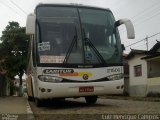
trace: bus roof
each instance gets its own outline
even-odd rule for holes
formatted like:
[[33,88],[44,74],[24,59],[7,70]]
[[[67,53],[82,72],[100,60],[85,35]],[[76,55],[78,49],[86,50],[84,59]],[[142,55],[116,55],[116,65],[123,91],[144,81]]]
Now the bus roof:
[[37,10],[38,7],[45,6],[56,6],[69,7],[78,7],[89,8],[93,8],[98,9],[111,11],[110,10],[109,8],[104,8],[95,6],[85,5],[81,4],[69,3],[62,4],[60,3],[53,3],[55,4],[51,3],[41,3],[37,5],[36,8]]

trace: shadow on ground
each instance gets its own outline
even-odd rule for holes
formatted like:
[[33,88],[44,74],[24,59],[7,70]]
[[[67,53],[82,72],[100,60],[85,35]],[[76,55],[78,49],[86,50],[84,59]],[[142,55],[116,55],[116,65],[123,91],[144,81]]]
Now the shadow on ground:
[[[95,107],[93,108],[98,107],[105,107],[109,105],[100,104],[96,103],[97,104],[88,104],[82,101],[83,102],[79,101],[65,100],[45,100],[40,108],[55,109],[65,109],[80,108],[86,108],[84,107],[89,108]],[[30,103],[34,104],[36,103],[32,102]]]

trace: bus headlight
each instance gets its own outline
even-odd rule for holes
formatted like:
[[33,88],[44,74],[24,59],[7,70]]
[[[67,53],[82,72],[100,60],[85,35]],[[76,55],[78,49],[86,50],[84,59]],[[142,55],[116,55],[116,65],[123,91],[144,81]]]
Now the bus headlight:
[[47,76],[42,75],[38,76],[39,80],[43,81],[44,82],[53,82],[57,83],[62,81],[63,79],[58,77],[52,76]]
[[114,74],[116,75],[107,76],[108,79],[111,80],[119,80],[123,78],[123,74]]

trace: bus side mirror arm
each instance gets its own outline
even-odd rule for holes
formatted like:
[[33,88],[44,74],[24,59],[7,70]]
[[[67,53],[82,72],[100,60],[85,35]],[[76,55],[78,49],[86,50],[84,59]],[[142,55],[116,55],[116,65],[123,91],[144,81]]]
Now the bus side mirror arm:
[[132,22],[128,19],[121,19],[115,22],[115,27],[117,27],[123,24],[125,25],[127,31],[127,35],[128,39],[134,39],[135,37],[135,33],[134,28]]
[[124,44],[121,44],[121,47],[124,52],[125,48]]
[[34,35],[35,33],[35,28],[36,18],[35,14],[30,14],[27,16],[26,29],[26,34],[29,35]]

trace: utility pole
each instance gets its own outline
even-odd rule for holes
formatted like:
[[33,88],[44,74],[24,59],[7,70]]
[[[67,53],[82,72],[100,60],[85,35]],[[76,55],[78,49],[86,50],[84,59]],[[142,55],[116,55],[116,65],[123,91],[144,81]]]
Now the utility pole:
[[147,35],[145,39],[146,41],[146,46],[148,52],[148,37]]

